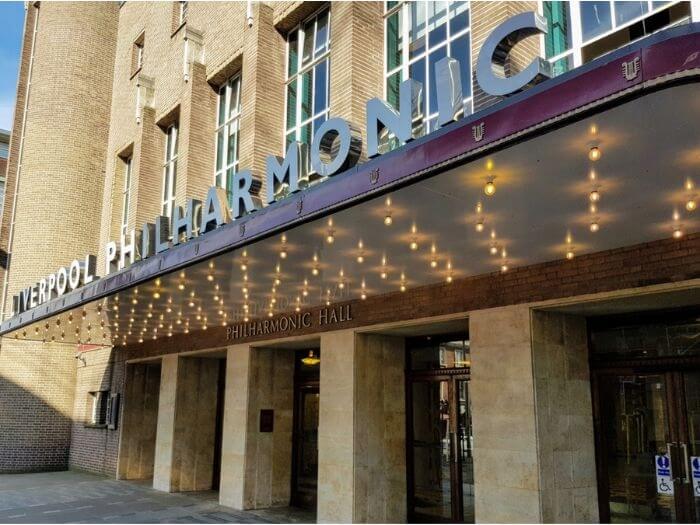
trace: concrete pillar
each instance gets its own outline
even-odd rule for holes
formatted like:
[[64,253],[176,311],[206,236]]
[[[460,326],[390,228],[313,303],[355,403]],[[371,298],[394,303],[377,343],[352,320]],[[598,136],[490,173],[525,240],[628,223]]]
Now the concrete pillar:
[[175,417],[178,371],[178,364],[179,360],[177,355],[167,355],[162,358],[160,389],[159,397],[155,453],[153,483],[153,488],[167,492],[171,491],[171,476],[173,461],[173,450],[175,427]]
[[126,371],[122,422],[117,471],[117,479],[148,479],[153,477],[161,368],[160,363],[127,364]]
[[318,501],[317,522],[402,522],[406,520],[405,409],[404,346],[402,339],[382,336],[357,335],[351,330],[321,334],[321,341]]
[[[291,494],[291,481],[294,387],[294,352],[286,349],[270,348],[251,348],[245,345],[239,345],[229,348],[229,365],[227,369],[227,383],[222,454],[223,458],[220,503],[239,509],[250,509],[289,505]],[[272,409],[274,413],[273,432],[260,432],[259,415],[261,409]]]
[[249,385],[249,374],[251,349],[249,345],[242,344],[229,347],[227,351],[226,374],[226,383],[222,445],[222,458],[219,503],[237,509],[244,509],[244,502],[243,491],[245,475],[245,457],[247,433]]
[[583,317],[534,310],[532,318],[534,368],[540,473],[542,516],[544,522],[592,523],[599,521],[595,456],[586,322]]
[[475,512],[477,522],[547,522],[551,521],[588,522],[597,519],[597,503],[595,493],[595,461],[593,451],[593,420],[589,389],[587,357],[585,346],[585,322],[565,318],[557,314],[532,314],[528,306],[511,306],[474,312],[470,316],[471,379],[472,413],[474,440]]

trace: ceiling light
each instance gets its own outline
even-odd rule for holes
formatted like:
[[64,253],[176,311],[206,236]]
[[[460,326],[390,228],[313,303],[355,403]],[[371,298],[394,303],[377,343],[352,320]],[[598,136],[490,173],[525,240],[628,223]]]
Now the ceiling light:
[[386,212],[384,220],[384,224],[389,227],[393,222],[392,215],[390,207],[391,207],[391,198],[387,197],[385,202],[386,206]]
[[683,233],[680,227],[679,228],[678,226],[674,228],[673,234],[673,238],[678,239],[680,239],[683,235]]
[[494,182],[493,178],[492,178],[487,181],[487,182],[484,187],[484,191],[485,195],[489,196],[489,197],[494,195],[496,191],[495,183]]
[[364,257],[363,244],[362,240],[359,240],[358,243],[359,254],[357,256],[357,262],[361,264],[364,262]]
[[482,217],[481,219],[480,217],[475,226],[475,230],[480,233],[481,232],[484,230],[484,223]]
[[574,258],[574,253],[570,248],[566,253],[566,257],[569,261],[570,260]]
[[599,231],[599,225],[597,221],[598,220],[593,220],[590,224],[589,228],[591,232],[595,233],[595,232]]
[[592,202],[598,202],[600,199],[600,195],[598,191],[596,190],[592,190],[589,195],[589,200]]
[[319,364],[321,359],[314,355],[314,351],[310,349],[308,356],[305,357],[301,359],[302,363],[308,366],[314,366]]
[[508,271],[508,265],[504,263],[504,264],[501,265],[501,272],[504,273]]
[[590,148],[588,155],[589,159],[594,162],[599,160],[601,156],[601,150],[596,146],[594,146]]
[[686,202],[686,206],[685,206],[687,211],[695,211],[697,207],[697,202],[692,198]]

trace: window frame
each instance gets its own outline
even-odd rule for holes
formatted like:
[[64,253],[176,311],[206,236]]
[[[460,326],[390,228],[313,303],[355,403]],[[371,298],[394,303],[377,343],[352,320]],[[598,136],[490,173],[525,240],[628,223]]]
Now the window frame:
[[[227,79],[219,88],[217,94],[217,103],[216,124],[214,132],[214,185],[224,189],[227,194],[230,207],[232,204],[232,188],[229,188],[227,173],[232,168],[234,173],[238,172],[240,156],[240,125],[242,113],[242,73],[238,72]],[[235,125],[236,141],[233,162],[228,163],[230,127]],[[230,113],[232,85],[233,82],[237,83],[237,109],[235,113]],[[223,131],[222,163],[219,168],[218,135]],[[224,97],[224,120],[220,124],[219,119],[222,96]]]
[[87,405],[88,413],[84,425],[85,427],[100,428],[106,428],[108,424],[108,407],[110,400],[110,390],[95,390],[88,392]]
[[179,0],[178,13],[178,26],[185,24],[187,20],[188,2],[187,0]]
[[[161,214],[166,217],[172,219],[176,195],[177,171],[177,165],[179,145],[179,126],[177,120],[167,126],[165,131],[164,154],[161,194]],[[166,196],[166,187],[168,191]]]
[[125,237],[128,230],[128,225],[129,211],[131,192],[131,180],[133,165],[133,155],[129,155],[127,158],[123,159],[124,169],[124,183],[122,193],[122,214],[120,226],[120,236]]
[[[332,40],[332,15],[330,6],[325,5],[306,18],[288,32],[285,41],[285,81],[284,85],[285,101],[284,119],[282,141],[282,153],[285,154],[287,149],[287,136],[293,132],[295,141],[301,142],[301,131],[307,124],[313,126],[313,122],[323,115],[325,121],[329,118],[331,103],[330,99],[331,71],[330,59]],[[315,83],[312,83],[311,110],[311,116],[301,121],[302,98],[301,91],[304,74],[326,60],[328,61],[326,79],[326,109],[318,113],[313,112],[314,103],[316,98]],[[313,52],[316,52],[316,41],[318,33],[318,19],[325,11],[327,15],[327,43],[325,51],[305,65],[301,65],[306,34],[304,26],[314,19],[314,33]],[[297,92],[295,112],[295,122],[292,128],[287,127],[289,111],[289,86],[293,81],[297,81]],[[289,72],[290,60],[290,36],[297,31],[297,70],[290,76]]]
[[[646,0],[649,9],[641,15],[618,25],[615,0],[601,0],[608,2],[610,8],[611,28],[589,39],[584,39],[583,35],[581,15],[581,8],[582,0],[567,0],[569,11],[571,31],[571,47],[567,50],[546,59],[546,53],[544,36],[541,37],[541,55],[553,65],[561,59],[571,57],[573,63],[571,69],[583,66],[583,50],[594,43],[637,23],[657,13],[665,10],[672,6],[683,3],[684,0],[673,0],[663,5],[653,7],[653,0]],[[697,21],[700,17],[700,10],[695,7],[694,2],[690,2],[691,21]],[[544,16],[544,0],[538,0],[538,12]]]
[[[470,58],[469,63],[465,64],[460,62],[460,68],[468,68],[468,77],[470,81],[468,96],[463,96],[464,109],[460,117],[472,114],[474,100],[473,71],[471,60],[473,51],[471,30],[472,20],[472,10],[471,1],[466,1],[469,18],[468,26],[452,35],[449,23],[451,1],[444,0],[447,7],[446,20],[446,38],[436,46],[430,46],[428,33],[425,37],[425,46],[421,53],[411,58],[409,54],[410,48],[410,34],[411,30],[409,9],[412,4],[419,3],[424,7],[426,24],[428,19],[428,2],[414,2],[410,0],[401,0],[397,2],[390,2],[385,0],[383,18],[383,99],[388,101],[388,79],[398,72],[401,71],[401,81],[408,79],[411,65],[425,59],[426,74],[426,81],[423,87],[423,98],[427,107],[430,100],[430,74],[428,70],[430,66],[429,57],[431,53],[442,48],[448,50],[451,43],[467,35]],[[396,13],[399,13],[403,46],[401,53],[401,63],[392,69],[388,70],[388,62],[387,43],[389,18]],[[424,127],[424,134],[434,131],[430,126],[431,121],[436,122],[438,114],[437,107],[432,113],[428,107],[428,114],[422,116],[422,123]],[[389,9],[389,3],[395,4]]]

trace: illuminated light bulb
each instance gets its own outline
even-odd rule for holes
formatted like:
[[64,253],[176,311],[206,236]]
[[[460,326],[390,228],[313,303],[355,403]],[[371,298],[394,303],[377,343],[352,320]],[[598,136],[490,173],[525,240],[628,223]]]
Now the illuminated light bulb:
[[334,243],[334,234],[333,230],[329,230],[326,237],[326,241],[329,245],[330,244]]
[[387,213],[387,214],[384,219],[384,223],[387,227],[388,226],[392,225],[393,221],[391,213]]
[[268,313],[268,317],[273,317],[273,315],[274,315],[272,311],[269,311]]
[[415,239],[411,241],[409,246],[412,251],[416,251],[418,248],[418,244],[416,240]]
[[496,255],[498,252],[498,247],[494,244],[493,243],[490,247],[490,254],[492,255]]
[[387,274],[386,271],[382,270],[380,274],[381,279],[385,279],[387,278]]
[[570,260],[574,258],[574,252],[572,250],[568,250],[566,253],[566,259]]
[[287,253],[286,249],[283,248],[280,252],[280,258],[285,259],[286,259],[287,255]]
[[361,264],[364,262],[364,256],[361,254],[357,256],[357,262]]
[[137,303],[138,305],[138,299],[136,298],[132,298],[132,304],[136,305]]
[[281,282],[279,278],[275,278],[274,281],[275,286],[281,285],[280,284]]
[[588,155],[589,159],[594,162],[599,160],[601,156],[601,150],[596,146],[590,148]]
[[358,243],[358,248],[360,251],[357,257],[357,262],[361,264],[364,262],[364,261],[363,243],[361,239]]
[[244,316],[243,319],[244,322],[248,322],[249,321],[249,317],[248,316]]
[[178,289],[180,290],[184,290],[185,288],[185,287],[184,283],[180,282],[178,285]]
[[367,297],[366,293],[363,291],[360,296],[362,300],[365,300]]
[[496,191],[496,187],[494,181],[491,179],[486,183],[484,187],[484,191],[485,195],[489,196],[489,197],[494,195]]
[[591,203],[589,206],[589,212],[592,213],[597,213],[598,209],[596,204],[595,203]]
[[160,293],[156,291],[156,292],[153,293],[153,298],[158,299],[159,299],[161,295],[160,294]]
[[682,237],[683,235],[683,233],[680,227],[676,227],[673,232],[673,238],[678,239]]
[[207,273],[207,280],[211,282],[212,280],[213,282],[214,278],[213,274],[209,273],[208,275]]
[[592,190],[589,195],[589,200],[592,202],[598,202],[600,199],[600,195],[598,191],[596,190]]
[[479,219],[477,223],[475,225],[475,230],[480,233],[483,232],[484,228],[484,224],[483,219]]
[[400,286],[400,290],[401,292],[405,292],[406,291],[406,287],[405,284],[402,283]]
[[589,172],[589,178],[591,181],[595,181],[597,177],[596,171],[594,169],[590,169]]
[[599,231],[599,226],[598,222],[594,220],[595,221],[591,222],[589,227],[590,231],[594,233],[598,231]]
[[452,283],[453,279],[452,275],[448,275],[446,279],[447,283]]
[[303,289],[302,292],[302,294],[304,297],[308,296],[308,291],[307,289]]
[[504,264],[501,265],[501,272],[504,273],[508,271],[508,265],[504,263]]
[[697,206],[697,202],[693,199],[692,198],[687,201],[685,206],[687,211],[689,211],[691,212],[696,210]]

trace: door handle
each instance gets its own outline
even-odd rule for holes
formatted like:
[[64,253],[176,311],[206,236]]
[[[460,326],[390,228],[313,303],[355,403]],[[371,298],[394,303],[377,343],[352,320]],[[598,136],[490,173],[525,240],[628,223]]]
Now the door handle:
[[684,459],[683,458],[684,472],[683,483],[687,485],[690,481],[690,478],[688,470],[689,460],[688,452],[688,448],[686,443],[679,443],[683,451],[683,455]]

